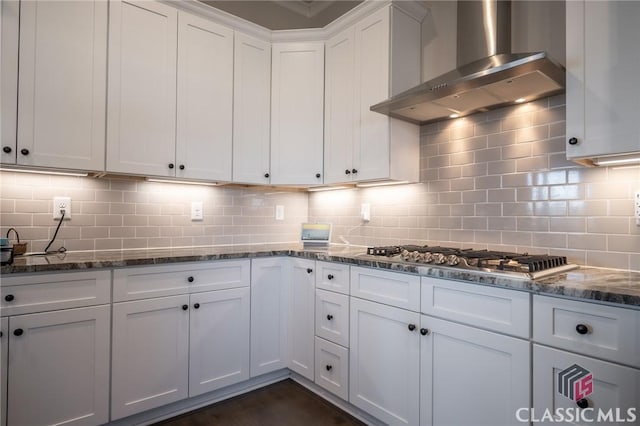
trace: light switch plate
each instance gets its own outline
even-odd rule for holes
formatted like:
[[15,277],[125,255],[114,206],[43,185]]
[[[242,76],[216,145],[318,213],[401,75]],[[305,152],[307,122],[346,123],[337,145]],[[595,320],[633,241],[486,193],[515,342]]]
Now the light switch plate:
[[276,205],[275,212],[275,219],[280,221],[284,220],[284,206],[282,205]]
[[366,222],[369,222],[371,219],[370,204],[368,203],[363,203],[361,206],[361,219]]
[[191,220],[194,221],[199,221],[203,220],[203,203],[200,201],[195,201],[191,203]]

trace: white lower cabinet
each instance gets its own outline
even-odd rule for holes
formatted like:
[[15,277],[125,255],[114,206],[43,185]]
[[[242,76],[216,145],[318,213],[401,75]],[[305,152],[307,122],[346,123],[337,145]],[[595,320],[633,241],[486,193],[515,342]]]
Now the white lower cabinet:
[[421,321],[420,409],[420,424],[424,426],[455,425],[485,425],[489,426],[517,424],[515,413],[521,407],[529,407],[531,379],[530,372],[530,345],[528,341],[474,328],[427,316],[422,316]]
[[288,344],[289,362],[289,368],[293,371],[312,381],[314,380],[314,333],[315,329],[314,324],[315,316],[314,312],[315,304],[315,261],[304,259],[292,258],[288,259],[291,268],[289,274],[291,281],[289,303],[290,314]]
[[[567,416],[580,417],[580,421],[568,420],[569,424],[640,424],[640,370],[556,349],[533,344],[533,412],[524,412],[521,417],[533,420],[538,418],[538,425],[548,409],[552,415],[557,414]],[[576,364],[584,370],[571,381],[566,382],[574,393],[572,398],[561,393],[559,377],[563,371]],[[589,374],[593,375],[589,385],[575,387],[580,379]],[[578,394],[585,391],[585,397]],[[553,424],[547,421],[540,424]],[[590,387],[593,393],[588,393]]]
[[276,257],[272,258],[252,259],[251,264],[251,332],[250,365],[250,375],[253,377],[288,367],[287,347],[288,309],[287,258]]
[[7,384],[8,349],[8,318],[0,318],[0,396],[0,426],[6,426],[6,406]]
[[315,383],[343,399],[348,400],[348,395],[349,349],[330,342],[316,336],[315,341]]
[[420,317],[419,313],[393,307],[352,297],[350,303],[350,352],[349,375],[349,402],[386,423],[392,425],[415,425],[419,424],[420,358],[420,336],[419,331]]
[[48,425],[55,424],[96,425],[108,422],[109,362],[109,329],[110,309],[108,305],[98,306],[13,316],[9,318],[9,358],[10,372],[8,381],[7,425]]

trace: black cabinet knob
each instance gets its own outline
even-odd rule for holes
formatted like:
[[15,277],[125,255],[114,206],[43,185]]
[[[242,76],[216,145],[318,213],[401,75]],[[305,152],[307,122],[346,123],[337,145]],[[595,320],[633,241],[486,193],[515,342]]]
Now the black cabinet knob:
[[189,309],[188,308],[188,306],[189,305],[186,304],[182,305],[182,309],[185,310]]
[[331,280],[334,279],[334,275],[330,274],[329,273],[327,277],[329,279],[327,280]]
[[318,178],[322,177],[321,176],[321,174],[320,173],[316,173],[315,177]]
[[175,167],[173,163],[169,163],[168,166],[169,169],[173,169]]
[[180,171],[181,170],[185,170],[185,166],[182,164],[180,165],[179,166]]
[[578,143],[578,139],[574,137],[571,137],[568,141],[569,144],[572,145],[577,145]]
[[14,300],[15,299],[14,295],[10,294],[9,294],[5,296],[5,301],[10,302]]
[[265,173],[264,176],[265,178],[269,178],[270,176],[270,174],[269,173]]
[[187,279],[188,282],[190,283],[194,282],[194,278],[193,276],[189,276]]
[[414,331],[416,328],[415,324],[410,324],[409,323],[408,328],[410,331]]
[[358,170],[354,168],[353,170],[352,168],[352,173],[357,174],[358,172]]
[[11,153],[12,152],[12,148],[8,146],[4,146],[3,148],[3,152],[7,153]]
[[326,316],[327,320],[331,320],[333,319],[333,315],[329,314]]
[[25,148],[22,148],[24,149],[20,149],[22,150],[20,151],[22,155],[26,155],[25,156],[29,154],[29,150]]
[[589,402],[588,400],[583,398],[577,401],[576,402],[577,406],[582,409],[588,408],[589,406]]
[[200,305],[199,303],[195,303],[194,306],[195,309],[199,309]]
[[0,338],[3,337],[3,333],[4,332],[0,331]]
[[589,331],[589,329],[587,325],[583,324],[578,324],[576,327],[576,332],[579,334],[584,335],[588,333]]
[[308,269],[306,270],[308,274],[311,274],[313,271],[314,270],[310,268],[306,268]]
[[421,335],[425,336],[425,335],[429,334],[429,330],[425,328],[421,328],[420,331]]
[[327,371],[331,371],[332,370],[332,366],[330,365],[326,365],[326,367],[325,367]]
[[23,329],[19,328],[15,330],[14,330],[13,334],[16,336],[20,336],[24,333]]
[[347,169],[345,171],[346,176],[347,175],[351,174],[351,170]]

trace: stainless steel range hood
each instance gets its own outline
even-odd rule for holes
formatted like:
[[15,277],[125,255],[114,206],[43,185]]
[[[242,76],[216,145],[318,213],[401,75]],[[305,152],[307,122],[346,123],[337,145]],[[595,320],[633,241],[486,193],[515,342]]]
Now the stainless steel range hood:
[[511,21],[511,4],[507,0],[458,1],[458,37],[457,62],[459,66],[454,70],[374,105],[370,109],[390,116],[417,124],[423,124],[485,111],[519,102],[529,101],[564,92],[565,80],[565,69],[544,52],[524,53],[510,53]]

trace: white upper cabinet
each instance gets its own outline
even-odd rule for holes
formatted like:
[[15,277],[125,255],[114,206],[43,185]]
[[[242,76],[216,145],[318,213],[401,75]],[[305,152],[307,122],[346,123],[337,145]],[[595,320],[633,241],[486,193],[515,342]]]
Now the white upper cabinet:
[[567,1],[566,6],[567,80],[567,158],[574,159],[603,157],[620,154],[640,153],[640,129],[638,125],[640,88],[636,82],[640,67],[640,32],[636,30],[640,18],[640,3],[621,1]]
[[178,18],[178,62],[176,164],[176,176],[183,178],[231,181],[233,98],[233,30],[192,15],[180,12]]
[[[102,171],[104,167],[107,47],[107,0],[90,1],[23,1],[20,6],[20,27],[17,146],[11,146],[11,141],[5,141],[3,132],[3,162],[14,162],[21,165]],[[16,123],[3,123],[3,127]],[[7,152],[7,146],[14,152]]]
[[0,3],[0,50],[1,54],[0,63],[0,111],[1,115],[0,126],[1,147],[0,154],[0,163],[15,164],[16,160],[17,101],[19,34],[19,12],[20,4],[18,0],[5,0]]
[[323,157],[323,110],[324,88],[324,42],[311,42],[309,43],[277,43],[272,46],[272,87],[271,112],[271,184],[281,184],[313,185],[322,183]]
[[354,27],[327,41],[327,68],[325,141],[326,183],[380,180],[418,181],[419,177],[419,127],[369,110],[371,106],[420,83],[420,21],[396,6],[386,6],[356,23]]
[[109,41],[109,95],[107,134],[107,171],[148,175],[175,176],[176,71],[177,53],[177,10],[164,4],[150,1],[136,2],[115,0],[110,2]]
[[271,82],[271,44],[267,42],[236,32],[235,37],[234,60],[233,162],[233,182],[255,184],[268,184],[270,173],[270,116]]

